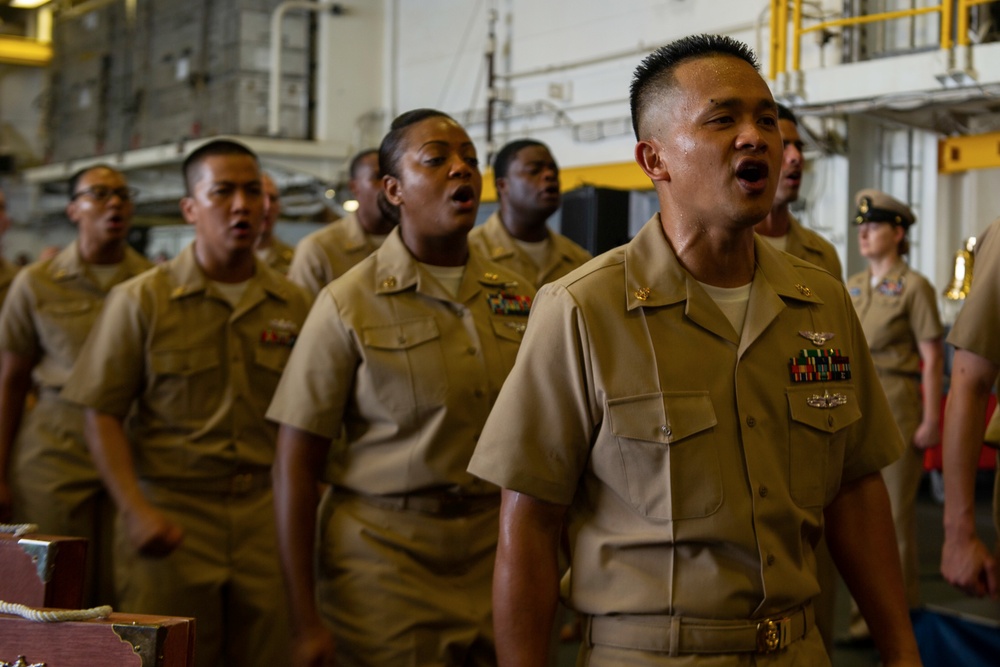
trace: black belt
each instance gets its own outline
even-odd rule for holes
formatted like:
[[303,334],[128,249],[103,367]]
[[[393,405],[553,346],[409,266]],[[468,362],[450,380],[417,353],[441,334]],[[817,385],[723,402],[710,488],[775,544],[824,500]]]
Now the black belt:
[[376,507],[398,511],[407,511],[447,518],[471,515],[500,506],[500,494],[474,495],[465,495],[443,492],[436,492],[389,495],[370,495],[342,488],[336,488],[336,495],[355,498]]
[[271,470],[256,470],[237,473],[231,475],[201,478],[144,479],[144,483],[183,493],[206,495],[233,496],[243,496],[259,493],[271,488]]
[[589,617],[584,636],[593,644],[636,650],[667,653],[672,656],[684,654],[767,653],[775,652],[806,636],[816,623],[812,605],[808,604],[783,614],[759,620],[726,621],[662,615],[610,615]]

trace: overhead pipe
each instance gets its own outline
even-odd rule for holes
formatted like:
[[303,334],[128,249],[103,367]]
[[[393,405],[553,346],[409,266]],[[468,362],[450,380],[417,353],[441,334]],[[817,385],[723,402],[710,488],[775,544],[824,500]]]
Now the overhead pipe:
[[343,7],[337,2],[312,2],[301,0],[289,0],[282,3],[274,10],[271,19],[270,69],[268,117],[268,136],[277,137],[280,133],[280,94],[282,50],[282,23],[286,14],[290,11],[295,10],[308,11],[318,13],[328,11],[333,15],[339,15],[343,13]]

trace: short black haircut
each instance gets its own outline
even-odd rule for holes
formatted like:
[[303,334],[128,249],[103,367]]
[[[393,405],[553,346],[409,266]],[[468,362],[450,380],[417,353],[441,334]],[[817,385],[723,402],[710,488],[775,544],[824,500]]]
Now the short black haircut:
[[656,93],[661,91],[663,87],[673,85],[676,67],[685,61],[712,55],[727,55],[742,59],[759,72],[759,63],[752,49],[745,44],[728,36],[703,34],[683,38],[661,47],[645,58],[635,70],[630,88],[630,104],[633,130],[638,141],[640,118]]
[[358,172],[364,159],[373,154],[377,156],[379,151],[377,148],[370,148],[358,152],[351,160],[349,166],[349,178],[353,180],[357,178]]
[[543,148],[551,153],[547,145],[539,141],[530,139],[518,139],[510,142],[503,146],[493,159],[493,171],[494,183],[496,184],[497,179],[506,177],[511,162],[515,159],[518,152],[525,148],[537,146]]
[[790,108],[780,103],[777,104],[778,120],[787,120],[798,126],[798,122],[797,118]]
[[75,199],[76,190],[80,180],[83,176],[92,171],[100,169],[105,169],[115,173],[121,173],[116,169],[107,164],[101,163],[89,166],[80,169],[71,175],[68,181],[68,196],[71,202]]
[[252,158],[259,167],[259,160],[257,156],[250,148],[239,142],[226,139],[218,139],[206,143],[189,154],[182,164],[182,171],[187,195],[191,196],[194,191],[194,187],[198,179],[201,164],[207,157],[244,155]]

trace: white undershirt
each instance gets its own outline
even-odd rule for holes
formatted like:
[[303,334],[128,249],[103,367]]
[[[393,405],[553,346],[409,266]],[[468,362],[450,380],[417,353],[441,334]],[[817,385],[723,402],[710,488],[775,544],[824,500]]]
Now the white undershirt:
[[211,281],[221,294],[226,301],[234,308],[238,305],[250,281],[248,280],[236,283],[224,283],[216,281]]
[[121,263],[113,264],[90,264],[88,268],[102,289],[107,290],[110,286],[112,281],[121,267]]
[[438,281],[453,298],[457,297],[460,287],[465,269],[465,265],[450,267],[438,266],[422,263],[419,264]]
[[765,241],[771,246],[781,251],[786,251],[788,243],[788,234],[775,237],[758,234],[759,237]]
[[742,333],[749,300],[752,283],[734,288],[728,288],[718,287],[699,282],[702,287],[713,300],[731,323],[736,332]]
[[530,242],[514,239],[516,244],[527,254],[535,266],[540,269],[547,263],[551,250],[551,239],[547,236],[544,240],[537,242]]

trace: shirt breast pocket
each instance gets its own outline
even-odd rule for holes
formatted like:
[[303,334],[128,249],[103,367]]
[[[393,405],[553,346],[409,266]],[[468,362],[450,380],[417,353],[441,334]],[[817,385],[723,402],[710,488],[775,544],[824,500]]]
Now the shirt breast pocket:
[[607,407],[612,432],[616,438],[624,468],[627,487],[625,496],[633,507],[644,516],[658,519],[677,520],[707,517],[718,510],[723,500],[721,466],[714,430],[717,418],[708,392],[674,392],[610,400]]
[[448,387],[446,366],[439,328],[435,320],[428,317],[386,325],[363,328],[362,338],[365,349],[365,364],[382,401],[392,409],[407,410],[431,407],[436,408],[444,404]]
[[66,354],[75,354],[83,342],[97,315],[97,304],[85,299],[75,299],[71,300],[49,302],[41,305],[38,310],[41,323],[39,335],[44,339],[44,344],[51,349],[61,350]]
[[223,395],[222,376],[218,369],[220,365],[219,350],[213,346],[195,348],[152,350],[150,355],[151,397],[161,415],[170,415],[170,421],[199,423],[213,413]]
[[853,387],[820,388],[816,386],[790,387],[786,391],[789,408],[790,423],[789,434],[789,481],[791,498],[799,506],[805,508],[823,507],[831,501],[839,488],[849,426],[862,417]]

